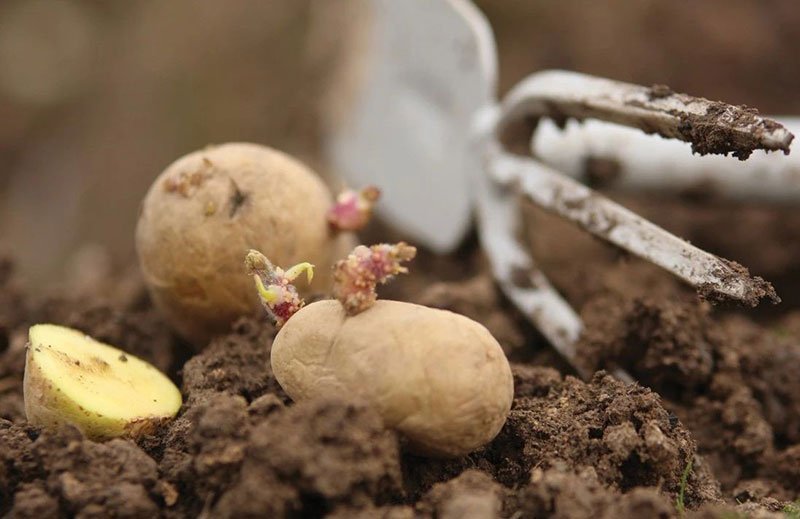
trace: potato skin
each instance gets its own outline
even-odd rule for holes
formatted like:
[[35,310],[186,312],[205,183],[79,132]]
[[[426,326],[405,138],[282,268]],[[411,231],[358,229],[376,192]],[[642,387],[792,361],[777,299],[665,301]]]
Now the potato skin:
[[327,291],[331,282],[330,265],[353,245],[353,235],[334,235],[328,227],[326,212],[333,202],[330,192],[315,173],[298,161],[283,153],[261,145],[244,143],[229,143],[193,152],[175,161],[154,182],[144,200],[136,231],[136,247],[143,276],[155,303],[178,333],[201,348],[213,334],[227,331],[236,318],[259,311],[259,303],[250,277],[245,272],[242,261],[250,248],[260,250],[276,265],[285,267],[307,260],[318,267],[311,291]]
[[508,362],[499,344],[483,326],[463,316],[450,312],[402,302],[380,300],[371,308],[355,316],[346,316],[339,301],[326,300],[313,303],[303,308],[284,325],[273,343],[271,355],[272,370],[284,390],[296,401],[337,393],[366,399],[379,410],[387,425],[401,432],[409,441],[409,446],[419,454],[440,457],[452,457],[464,455],[484,445],[494,438],[505,422],[513,397],[513,379]]

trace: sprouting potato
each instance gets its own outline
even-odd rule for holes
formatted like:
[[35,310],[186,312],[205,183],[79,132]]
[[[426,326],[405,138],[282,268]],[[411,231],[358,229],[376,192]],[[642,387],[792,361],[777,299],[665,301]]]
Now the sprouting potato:
[[[337,232],[329,215],[334,203],[331,193],[315,173],[288,155],[261,145],[241,143],[229,143],[196,151],[177,160],[155,180],[144,200],[136,232],[136,244],[141,270],[154,302],[177,332],[197,346],[203,347],[212,335],[227,331],[232,321],[241,316],[254,313],[259,306],[248,277],[241,270],[241,258],[251,248],[263,249],[276,263],[293,264],[301,260],[320,265],[329,265],[354,245],[353,234]],[[314,284],[305,293],[326,291],[330,288],[331,278],[329,269],[321,269]]]
[[403,243],[357,247],[346,259],[338,262],[334,270],[336,300],[323,300],[305,306],[290,281],[301,274],[303,264],[284,271],[254,250],[246,258],[247,271],[254,278],[258,293],[267,311],[281,328],[272,345],[271,366],[276,379],[291,398],[298,401],[335,394],[365,399],[379,411],[388,427],[394,428],[404,436],[411,450],[423,455],[446,457],[461,456],[479,448],[494,438],[505,423],[513,397],[513,380],[509,364],[499,344],[481,324],[455,313],[397,301],[376,301],[375,285],[408,270],[400,264],[415,257],[415,249]]
[[175,416],[182,403],[180,391],[167,377],[151,365],[114,347],[100,342],[74,329],[48,324],[40,324],[30,327],[24,379],[24,399],[27,418],[31,424],[51,428],[73,425],[82,431],[88,438],[98,440],[121,436],[137,437],[152,431],[158,424]]
[[302,307],[281,329],[272,346],[271,365],[278,382],[293,400],[299,401],[331,394],[354,395],[365,399],[379,411],[388,427],[396,429],[407,439],[412,450],[420,454],[445,457],[465,455],[489,442],[501,429],[509,412],[513,396],[513,381],[509,365],[499,344],[483,326],[463,316],[450,312],[397,301],[378,301],[370,308],[354,316],[347,316],[343,304],[334,300],[324,300]]

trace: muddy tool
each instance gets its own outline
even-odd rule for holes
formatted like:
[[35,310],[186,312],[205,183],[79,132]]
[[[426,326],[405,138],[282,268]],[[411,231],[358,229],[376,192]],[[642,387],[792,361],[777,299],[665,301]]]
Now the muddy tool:
[[[694,153],[732,155],[742,161],[758,150],[787,152],[794,135],[783,126],[749,109],[675,93],[665,87],[650,88],[564,71],[546,71],[533,74],[515,86],[501,102],[496,100],[497,64],[492,31],[483,15],[468,0],[371,0],[371,24],[365,39],[358,83],[350,113],[333,128],[328,151],[337,170],[353,185],[377,184],[386,196],[377,210],[419,242],[438,252],[452,251],[468,230],[475,209],[480,241],[490,261],[494,277],[506,295],[584,377],[574,347],[583,326],[574,309],[553,288],[525,245],[517,240],[520,196],[574,223],[586,231],[673,273],[709,299],[734,301],[753,306],[763,299],[779,301],[771,285],[737,264],[701,250],[599,194],[554,166],[570,155],[569,141],[610,140],[602,128],[626,128],[627,132],[642,132],[688,143]],[[565,142],[559,154],[540,153],[539,128],[544,125],[551,143],[557,132],[548,120],[575,133],[574,124],[586,121],[601,124]],[[520,143],[534,154],[512,154]],[[786,182],[790,175],[776,175]],[[726,160],[739,165],[734,157]]]

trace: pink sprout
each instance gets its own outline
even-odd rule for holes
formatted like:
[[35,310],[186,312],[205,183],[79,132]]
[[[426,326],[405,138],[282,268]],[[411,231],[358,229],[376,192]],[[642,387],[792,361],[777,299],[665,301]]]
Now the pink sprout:
[[334,297],[340,301],[349,315],[354,315],[372,306],[378,297],[375,291],[377,284],[384,284],[398,274],[408,272],[407,268],[401,265],[401,262],[409,261],[416,256],[416,248],[405,243],[401,242],[396,244],[380,244],[369,247],[361,245],[355,248],[347,258],[338,262],[334,268]]
[[372,209],[381,194],[380,190],[374,186],[368,186],[360,191],[346,190],[339,194],[336,203],[328,210],[327,217],[329,222],[333,228],[339,231],[356,231],[361,229],[366,226],[370,219],[372,214]]

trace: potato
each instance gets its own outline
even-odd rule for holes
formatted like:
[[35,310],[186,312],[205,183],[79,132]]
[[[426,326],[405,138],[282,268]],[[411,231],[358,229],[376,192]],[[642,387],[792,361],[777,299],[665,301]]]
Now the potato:
[[181,405],[181,393],[168,378],[151,365],[114,347],[101,343],[76,330],[49,324],[41,324],[30,327],[24,379],[24,400],[26,416],[31,424],[51,428],[58,428],[67,424],[74,425],[89,438],[97,440],[126,435],[135,437],[151,431],[159,423],[175,416]]
[[286,322],[274,340],[271,355],[272,370],[283,389],[296,401],[334,394],[357,396],[365,399],[378,409],[388,427],[394,428],[407,438],[411,449],[420,454],[441,457],[462,456],[480,447],[494,438],[503,425],[509,412],[513,396],[513,380],[508,362],[500,346],[483,326],[463,316],[450,312],[397,301],[378,300],[371,308],[349,317],[339,301],[324,300],[303,307]]
[[306,261],[320,266],[315,283],[306,293],[327,291],[330,287],[331,277],[329,266],[354,245],[353,234],[337,234],[330,229],[326,215],[333,203],[333,196],[315,173],[288,155],[261,145],[241,143],[230,143],[200,150],[180,158],[166,169],[154,182],[144,200],[136,231],[136,246],[143,276],[155,303],[178,333],[198,346],[203,346],[213,334],[227,331],[231,322],[240,316],[254,313],[260,306],[252,287],[252,280],[242,269],[242,258],[251,247],[262,250],[276,263],[286,265]]

